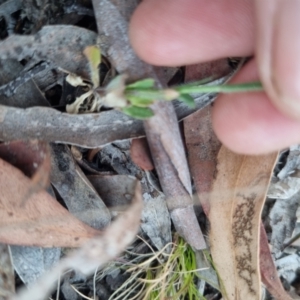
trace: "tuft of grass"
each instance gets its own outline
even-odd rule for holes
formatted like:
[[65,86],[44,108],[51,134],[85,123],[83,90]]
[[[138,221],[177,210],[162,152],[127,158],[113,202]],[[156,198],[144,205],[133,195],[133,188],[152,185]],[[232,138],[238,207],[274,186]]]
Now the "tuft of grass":
[[146,278],[143,280],[146,284],[145,299],[153,300],[164,299],[204,299],[206,298],[198,292],[197,284],[198,278],[195,254],[191,247],[179,236],[175,234],[174,239],[174,243],[171,251],[165,263],[160,265],[156,268],[151,268],[146,271]]
[[128,279],[110,296],[109,300],[150,300],[175,299],[182,300],[186,299],[193,300],[205,300],[206,298],[198,291],[197,284],[199,280],[195,254],[192,248],[178,235],[174,233],[172,242],[159,251],[154,251],[148,243],[144,239],[142,243],[146,243],[151,251],[150,253],[142,254],[127,250],[123,257],[119,258],[118,261],[111,263],[105,268],[99,271],[97,275],[97,280],[100,281],[111,272],[119,268],[124,272],[129,275]]

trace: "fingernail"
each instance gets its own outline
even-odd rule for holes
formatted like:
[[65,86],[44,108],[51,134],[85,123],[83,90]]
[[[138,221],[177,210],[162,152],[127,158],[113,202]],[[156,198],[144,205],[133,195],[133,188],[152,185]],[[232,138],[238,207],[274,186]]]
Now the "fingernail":
[[274,20],[274,26],[272,39],[271,62],[272,85],[277,98],[275,100],[279,108],[290,116],[300,119],[300,0],[279,0]]

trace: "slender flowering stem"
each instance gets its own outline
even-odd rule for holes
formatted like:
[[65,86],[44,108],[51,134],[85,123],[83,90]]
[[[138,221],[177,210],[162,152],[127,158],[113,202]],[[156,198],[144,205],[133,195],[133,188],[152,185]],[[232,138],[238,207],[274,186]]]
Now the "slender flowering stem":
[[181,94],[202,93],[208,93],[212,92],[223,93],[246,92],[251,91],[262,91],[263,89],[262,84],[259,82],[251,82],[249,83],[236,84],[218,85],[207,85],[193,86],[189,85],[185,86],[186,85],[179,86],[175,88],[173,88]]
[[232,93],[241,92],[260,91],[264,90],[260,82],[251,82],[249,83],[236,84],[218,85],[190,85],[192,84],[178,86],[173,88],[163,89],[150,88],[144,89],[127,89],[125,92],[125,96],[130,97],[136,97],[144,99],[160,100],[158,99],[167,100],[172,100],[177,98],[181,95],[197,93]]

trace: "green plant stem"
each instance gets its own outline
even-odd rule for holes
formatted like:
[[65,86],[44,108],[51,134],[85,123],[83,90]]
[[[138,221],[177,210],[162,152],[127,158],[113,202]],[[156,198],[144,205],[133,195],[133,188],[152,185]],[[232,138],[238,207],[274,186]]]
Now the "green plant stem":
[[216,85],[202,85],[198,86],[184,85],[173,88],[181,94],[202,93],[208,93],[212,92],[223,93],[246,92],[253,91],[262,91],[263,87],[261,83],[259,82],[251,82],[247,83],[238,84]]
[[125,97],[133,97],[142,99],[157,100],[173,100],[177,98],[181,95],[191,94],[196,93],[228,93],[241,92],[260,91],[264,90],[260,82],[251,82],[249,83],[236,84],[220,85],[192,85],[190,84],[178,86],[173,88],[161,89],[149,88],[151,89],[127,89],[125,92]]
[[167,100],[165,94],[165,90],[163,89],[156,89],[152,88],[150,89],[138,89],[132,90],[130,89],[125,91],[125,97],[128,98],[133,97],[148,100],[158,100],[162,99],[163,100]]
[[244,92],[263,91],[263,85],[259,82],[252,82],[237,84],[213,85],[199,85],[199,83],[189,83],[171,88],[161,89],[154,88],[154,81],[149,79],[145,79],[125,87],[124,97],[130,104],[130,106],[123,108],[123,112],[133,117],[143,119],[151,117],[154,114],[149,106],[156,100],[165,101],[171,101],[177,99],[181,101],[190,107],[195,108],[195,102],[191,94],[208,93],[231,93]]

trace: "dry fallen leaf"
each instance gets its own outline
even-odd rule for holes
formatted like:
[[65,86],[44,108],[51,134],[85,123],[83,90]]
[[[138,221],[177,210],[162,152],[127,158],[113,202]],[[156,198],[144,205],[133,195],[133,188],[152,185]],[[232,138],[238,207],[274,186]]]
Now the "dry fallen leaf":
[[22,204],[33,194],[49,186],[49,181],[51,164],[50,160],[50,150],[48,144],[44,142],[36,140],[29,141],[19,141],[7,142],[0,145],[0,157],[14,166],[20,169],[26,175],[31,178],[31,184],[28,189],[27,193],[23,194],[23,199]]
[[127,211],[126,211],[104,231],[102,235],[91,240],[84,244],[82,248],[72,254],[64,259],[55,267],[49,272],[40,278],[37,283],[28,290],[24,289],[17,295],[10,300],[40,300],[45,299],[46,295],[49,294],[54,287],[55,282],[66,270],[73,269],[77,270],[85,274],[91,274],[96,269],[115,257],[131,243],[139,229],[142,206],[141,188],[138,183],[135,190],[135,195],[133,199],[132,204]]
[[209,218],[211,226],[210,238],[211,248],[211,252],[215,266],[220,278],[223,297],[227,300],[259,300],[261,287],[260,284],[259,261],[259,231],[261,212],[272,171],[277,158],[277,153],[260,156],[247,156],[235,154],[227,149],[223,146],[218,155],[217,175],[214,181],[210,198],[210,209]]
[[[191,172],[202,207],[208,217],[210,209],[209,196],[217,163],[217,152],[221,146],[212,130],[210,114],[210,107],[206,107],[190,116],[184,120],[184,126],[185,138]],[[286,292],[284,291],[271,255],[264,227],[261,225],[260,244],[260,270],[263,282],[271,294],[277,299],[290,299]]]
[[[45,97],[39,89],[35,83],[33,79],[27,81],[23,79],[23,83],[24,84],[20,85],[22,79],[27,77],[22,73],[24,69],[21,63],[17,61],[12,59],[6,60],[0,60],[0,104],[10,106],[22,108],[26,108],[36,106],[48,106],[48,103]],[[8,85],[11,87],[4,90],[4,85]],[[21,78],[18,78],[19,75]]]
[[264,228],[261,223],[260,230],[260,271],[263,283],[264,283],[267,289],[276,300],[292,300],[292,298],[288,295],[284,289],[278,276],[278,272],[277,271],[270,252],[267,236]]
[[28,286],[36,281],[39,277],[50,269],[53,265],[57,264],[60,259],[61,255],[61,248],[54,248],[56,247],[47,248],[27,246],[21,246],[9,245],[12,258],[13,266],[14,270],[25,285]]
[[195,113],[188,117],[183,121],[186,146],[187,147],[188,159],[191,173],[201,205],[206,215],[208,215],[210,209],[209,196],[217,163],[216,158],[221,145],[213,131],[211,120],[211,107],[207,105],[207,107]]
[[131,145],[130,151],[131,153],[131,157],[134,163],[144,170],[145,170],[149,171],[154,169],[153,163],[150,152],[149,147],[145,138],[141,138],[139,139],[133,139]]
[[0,213],[0,242],[16,245],[41,246],[44,247],[77,247],[92,237],[100,234],[100,231],[95,230],[81,222],[74,217],[54,199],[50,195],[44,191],[35,192],[29,197],[23,205],[21,205],[24,197],[32,185],[31,180],[27,177],[19,170],[1,159],[0,160],[0,204],[1,208]]
[[87,177],[90,182],[94,187],[101,198],[109,209],[116,214],[126,210],[130,203],[134,195],[134,189],[136,184],[136,180],[133,176],[123,175],[107,175],[109,176],[101,175],[91,175]]

